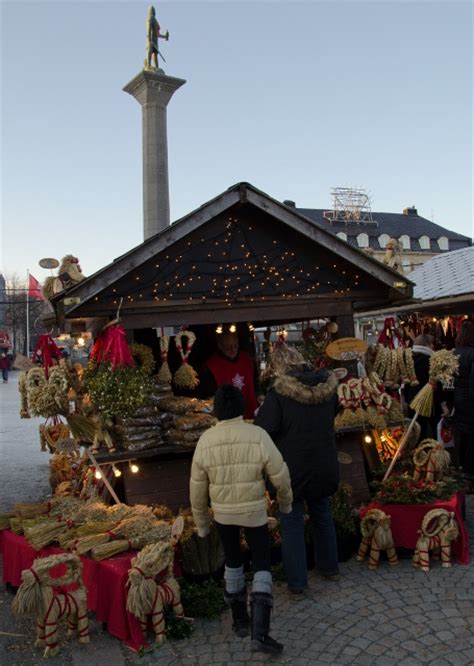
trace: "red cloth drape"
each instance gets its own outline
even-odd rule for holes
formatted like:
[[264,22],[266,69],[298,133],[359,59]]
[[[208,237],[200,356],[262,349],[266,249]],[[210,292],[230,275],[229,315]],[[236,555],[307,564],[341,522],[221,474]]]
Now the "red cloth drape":
[[[95,612],[98,621],[106,623],[108,632],[113,636],[123,641],[133,650],[149,646],[137,619],[126,610],[126,601],[127,593],[126,586],[131,560],[138,551],[129,551],[103,561],[96,561],[86,557],[80,558],[83,565],[82,576],[87,592],[87,604],[89,609]],[[3,554],[3,581],[19,588],[21,581],[21,572],[31,567],[35,558],[66,552],[57,547],[46,547],[36,552],[23,537],[9,531],[0,531],[0,550]],[[175,575],[181,574],[175,562]],[[58,571],[57,575],[64,573]]]
[[134,362],[126,340],[126,333],[124,327],[118,324],[114,324],[109,326],[103,330],[96,340],[91,352],[90,357],[95,360],[97,364],[104,362],[110,362],[113,369],[117,366],[133,366]]
[[49,368],[53,366],[55,361],[59,361],[62,357],[61,352],[49,334],[40,335],[33,354],[33,361],[37,358],[40,360],[45,371],[46,378],[48,376]]
[[442,508],[454,513],[459,527],[459,536],[452,546],[452,554],[459,564],[468,564],[470,560],[469,541],[462,514],[463,495],[458,493],[448,500],[440,500],[430,504],[381,504],[373,502],[358,511],[362,519],[368,510],[373,508],[382,510],[391,517],[391,529],[395,546],[410,549],[415,549],[422,521],[427,512],[436,508]]

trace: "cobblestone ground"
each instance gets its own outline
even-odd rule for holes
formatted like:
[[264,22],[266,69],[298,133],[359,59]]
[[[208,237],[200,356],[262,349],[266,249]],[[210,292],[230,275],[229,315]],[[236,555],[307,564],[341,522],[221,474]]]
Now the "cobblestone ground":
[[[61,655],[47,660],[50,665],[98,666],[108,662],[118,666],[255,664],[262,662],[300,665],[329,664],[378,665],[382,666],[428,664],[439,666],[474,664],[474,564],[443,569],[437,561],[428,575],[414,569],[408,558],[392,569],[384,560],[376,571],[369,571],[366,564],[360,564],[353,560],[341,565],[342,578],[337,582],[328,582],[311,573],[309,594],[304,598],[289,597],[284,584],[275,584],[275,612],[272,627],[272,634],[285,644],[285,652],[277,659],[250,653],[248,639],[236,639],[231,632],[229,612],[225,612],[219,620],[211,621],[196,620],[194,635],[188,640],[172,642],[141,657],[130,652],[118,641],[109,636],[91,615],[91,644],[84,647],[65,637]],[[10,613],[11,596],[2,586],[0,590],[0,664],[44,664],[39,651],[32,646],[32,623],[17,621]],[[38,455],[40,469],[35,461],[37,446],[35,430],[29,422],[19,422],[12,437],[8,426],[7,446],[22,452],[18,468],[25,460],[23,440],[32,440],[31,459],[27,458],[29,472],[22,477],[25,487],[21,489],[26,500],[42,488],[34,479],[46,473],[44,459]],[[469,496],[467,504],[467,528],[474,535],[474,496]],[[7,481],[17,497],[19,485]],[[11,460],[7,456],[2,438],[2,460]],[[11,413],[16,414],[18,408],[11,406]],[[2,486],[6,476],[2,469]],[[2,435],[7,431],[3,422]],[[0,487],[3,499],[5,489]]]

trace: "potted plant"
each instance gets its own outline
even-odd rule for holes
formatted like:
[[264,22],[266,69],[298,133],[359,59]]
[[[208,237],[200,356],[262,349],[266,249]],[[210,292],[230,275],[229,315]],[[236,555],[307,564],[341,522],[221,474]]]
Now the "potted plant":
[[349,484],[341,483],[337,491],[331,498],[330,502],[332,515],[336,529],[338,553],[338,558],[340,562],[348,561],[357,546],[356,542],[357,530],[356,514],[352,506],[352,489]]

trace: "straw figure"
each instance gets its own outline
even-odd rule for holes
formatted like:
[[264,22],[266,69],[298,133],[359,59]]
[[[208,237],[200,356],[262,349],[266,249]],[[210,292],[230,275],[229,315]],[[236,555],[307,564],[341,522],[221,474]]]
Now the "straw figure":
[[47,277],[43,285],[43,295],[49,300],[56,294],[80,282],[85,279],[79,264],[79,259],[71,255],[66,255],[62,260],[58,270],[58,277],[51,276]]
[[451,567],[451,542],[455,541],[459,534],[459,529],[456,521],[454,512],[449,512],[445,509],[433,509],[426,514],[422,522],[420,533],[413,558],[413,565],[425,572],[429,572],[429,551],[432,551],[433,558],[437,558],[441,555],[442,567],[445,568]]
[[399,241],[395,238],[391,238],[386,244],[384,257],[382,258],[382,262],[391,268],[403,274],[404,270],[403,269],[401,254],[402,254],[402,247]]
[[413,477],[415,481],[422,480],[433,481],[437,481],[443,478],[449,468],[451,459],[449,454],[441,443],[429,438],[422,441],[413,453],[413,460],[415,468]]
[[394,544],[390,526],[391,518],[381,510],[377,509],[370,509],[361,522],[361,527],[362,539],[357,556],[357,561],[363,561],[369,551],[368,568],[373,570],[377,567],[381,551],[386,550],[389,563],[392,566],[398,564],[398,559]]
[[[20,615],[35,616],[37,620],[37,638],[34,646],[45,647],[43,657],[54,656],[60,651],[58,640],[58,623],[61,618],[68,618],[68,635],[72,635],[76,632],[80,643],[86,643],[90,642],[86,590],[82,582],[81,573],[82,564],[77,556],[69,554],[61,554],[35,559],[31,568],[22,571],[22,583],[19,588],[12,605],[14,611]],[[67,572],[59,578],[50,577],[50,570],[59,565],[67,566]],[[73,592],[58,591],[57,587],[71,584],[76,583],[80,586]]]
[[138,619],[142,630],[145,634],[147,627],[147,617],[151,616],[156,643],[161,644],[165,639],[165,631],[164,608],[170,605],[176,617],[185,617],[180,596],[180,587],[173,574],[174,550],[173,545],[169,542],[159,542],[144,547],[136,557],[132,559],[132,566],[129,571],[128,582],[127,610]]

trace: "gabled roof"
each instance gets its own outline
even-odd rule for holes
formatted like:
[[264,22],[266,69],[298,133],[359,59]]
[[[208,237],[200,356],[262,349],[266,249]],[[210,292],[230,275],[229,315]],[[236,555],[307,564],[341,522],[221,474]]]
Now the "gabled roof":
[[[324,301],[326,310],[332,305],[335,313],[338,303],[352,304],[372,299],[384,303],[409,299],[411,295],[411,282],[372,257],[336,237],[327,229],[315,224],[299,213],[247,183],[238,183],[226,191],[120,257],[70,290],[66,296],[79,300],[66,308],[66,316],[92,316],[100,311],[109,314],[119,298],[123,299],[122,313],[144,313],[176,311],[194,311],[194,321],[198,321],[195,310],[224,311],[236,319],[237,310],[243,319],[253,312],[252,320],[263,320],[262,310],[273,304],[288,312],[292,309],[307,314]],[[220,312],[215,319],[227,321]]]
[[[369,238],[369,246],[375,250],[383,250],[378,241],[379,235],[386,234],[392,238],[399,238],[403,235],[409,235],[411,242],[410,251],[425,252],[433,252],[437,253],[441,251],[437,241],[441,237],[446,237],[449,242],[449,250],[455,250],[472,245],[472,240],[468,237],[449,230],[423,217],[415,214],[372,212],[373,223],[359,223],[351,221],[347,224],[343,221],[330,222],[324,215],[325,210],[319,209],[297,208],[298,212],[307,217],[334,234],[341,232],[347,233],[347,242],[357,247],[357,234],[366,233]],[[418,239],[422,236],[427,236],[430,240],[430,249],[421,248]]]
[[439,255],[430,259],[410,274],[410,279],[415,282],[414,297],[426,300],[444,298],[463,294],[474,293],[474,247],[469,247]]

